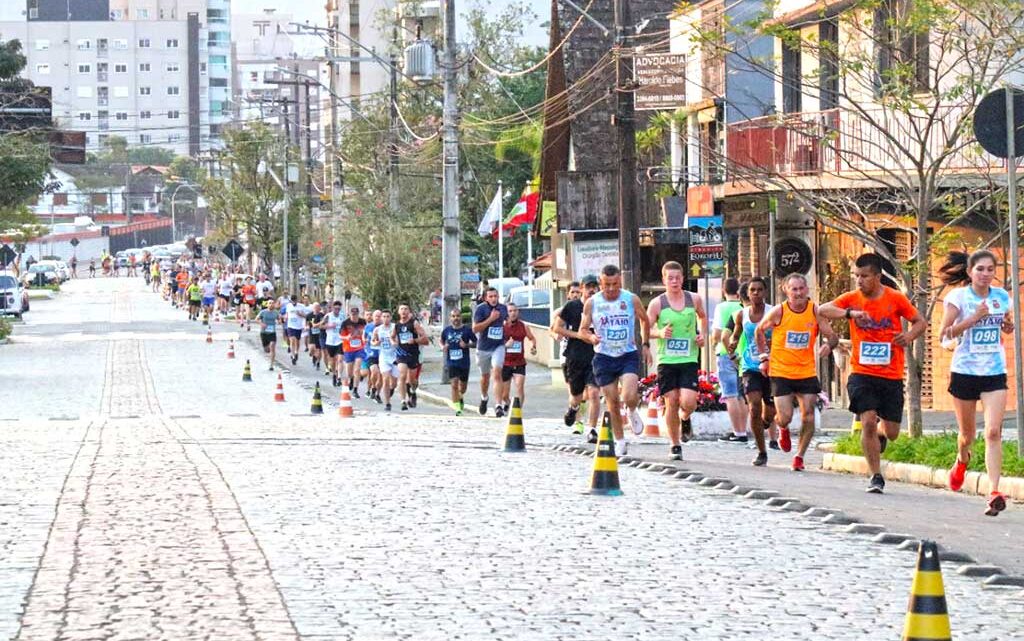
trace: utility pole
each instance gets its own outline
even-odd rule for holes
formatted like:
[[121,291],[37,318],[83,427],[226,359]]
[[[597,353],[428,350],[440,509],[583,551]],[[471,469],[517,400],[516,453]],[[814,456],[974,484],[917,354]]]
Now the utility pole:
[[390,57],[390,113],[391,139],[389,143],[389,208],[393,214],[399,210],[399,195],[398,178],[399,166],[398,162],[399,120],[397,101],[398,97],[398,89],[397,58],[393,53]]
[[632,56],[626,54],[626,40],[627,26],[630,22],[629,0],[614,0],[614,21],[616,57],[616,101],[615,122],[617,133],[618,168],[617,173],[618,200],[619,252],[623,288],[639,295],[641,283],[639,257],[639,242],[636,189],[636,151],[634,105]]
[[458,184],[459,153],[458,144],[457,117],[456,18],[454,0],[442,0],[444,5],[445,46],[443,71],[444,75],[443,142],[443,222],[442,293],[444,301],[443,318],[447,318],[452,309],[461,309],[460,256]]

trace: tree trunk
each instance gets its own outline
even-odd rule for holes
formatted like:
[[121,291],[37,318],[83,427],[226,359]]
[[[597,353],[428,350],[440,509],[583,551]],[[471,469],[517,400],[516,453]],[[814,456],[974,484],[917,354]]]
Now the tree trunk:
[[[917,227],[916,242],[917,272],[913,298],[915,306],[929,327],[931,323],[928,313],[931,272],[928,247],[928,203],[922,190],[917,191]],[[922,378],[928,333],[927,331],[914,341],[913,349],[908,350],[908,419],[910,436],[915,438],[923,435],[923,414],[921,404],[923,382]]]

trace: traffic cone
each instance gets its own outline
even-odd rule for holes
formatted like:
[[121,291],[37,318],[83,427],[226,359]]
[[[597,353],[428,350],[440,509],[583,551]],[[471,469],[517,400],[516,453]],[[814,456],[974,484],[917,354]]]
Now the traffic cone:
[[521,403],[519,398],[515,396],[509,416],[509,420],[505,440],[504,452],[522,452],[526,450],[522,418]]
[[285,398],[283,388],[283,383],[281,374],[279,372],[278,379],[274,399],[275,402],[285,402]]
[[219,310],[215,310],[213,319],[214,323],[220,322],[220,315]]
[[902,641],[951,641],[951,631],[940,566],[938,548],[934,541],[924,540],[920,542],[918,562],[912,585]]
[[242,380],[244,382],[252,382],[251,369],[249,360],[246,360],[245,366],[243,371]]
[[207,335],[206,338],[206,343],[211,344],[213,343],[212,330],[208,329]]
[[209,316],[205,311],[203,314],[202,325],[207,326],[210,324],[209,321]]
[[321,391],[319,382],[316,382],[310,412],[312,414],[323,414]]
[[339,417],[344,418],[350,418],[354,416],[352,404],[351,394],[347,384],[343,384],[341,390],[339,400]]
[[644,421],[645,427],[643,436],[647,437],[660,437],[659,420],[658,406],[656,397],[648,400],[647,413]]
[[233,342],[233,338],[229,344],[229,350],[228,348],[227,358],[229,359],[233,359],[235,358],[235,354]]
[[610,414],[605,411],[595,451],[591,488],[590,493],[599,495],[618,496],[622,494],[619,483],[617,460],[614,450],[614,441],[611,428]]

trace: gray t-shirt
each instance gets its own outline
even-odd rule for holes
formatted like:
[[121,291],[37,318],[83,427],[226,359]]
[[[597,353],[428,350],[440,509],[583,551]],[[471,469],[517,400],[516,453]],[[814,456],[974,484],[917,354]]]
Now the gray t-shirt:
[[279,315],[277,311],[269,309],[262,309],[258,315],[258,320],[265,324],[265,326],[261,331],[264,333],[275,333]]

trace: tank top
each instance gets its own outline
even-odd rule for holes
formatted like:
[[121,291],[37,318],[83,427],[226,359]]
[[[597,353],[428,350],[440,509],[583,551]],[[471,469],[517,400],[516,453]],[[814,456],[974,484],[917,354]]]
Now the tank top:
[[[743,334],[739,346],[742,364],[741,371],[759,371],[760,361],[758,357],[760,352],[757,344],[755,332],[758,322],[753,322],[750,317],[750,307],[744,307],[741,317]],[[773,333],[771,329],[766,334],[767,343],[770,348]],[[762,318],[773,310],[773,306],[766,304]]]
[[396,356],[394,345],[391,339],[391,333],[392,325],[382,325],[375,326],[374,333],[379,341],[380,361],[386,365],[390,365],[394,363]]
[[671,307],[667,295],[663,294],[659,297],[661,307],[657,320],[656,326],[660,329],[671,324],[672,328],[672,337],[668,339],[660,338],[656,339],[658,364],[675,364],[694,363],[698,362],[699,349],[696,343],[697,329],[697,317],[690,292],[684,290],[683,310],[676,310]]
[[771,341],[769,376],[795,380],[811,378],[816,376],[816,357],[815,352],[818,330],[814,304],[808,303],[804,311],[797,313],[790,309],[788,301],[781,304],[782,316],[780,323],[774,328]]
[[415,327],[417,321],[413,318],[406,322],[395,322],[398,344],[395,346],[396,352],[399,356],[408,356],[418,358],[420,349],[419,344],[414,342],[408,345],[407,341],[415,341],[417,334]]
[[617,357],[637,351],[634,330],[635,317],[632,293],[623,289],[616,300],[609,301],[599,292],[592,297],[592,319],[594,331],[601,339],[595,348],[595,352],[609,357]]

